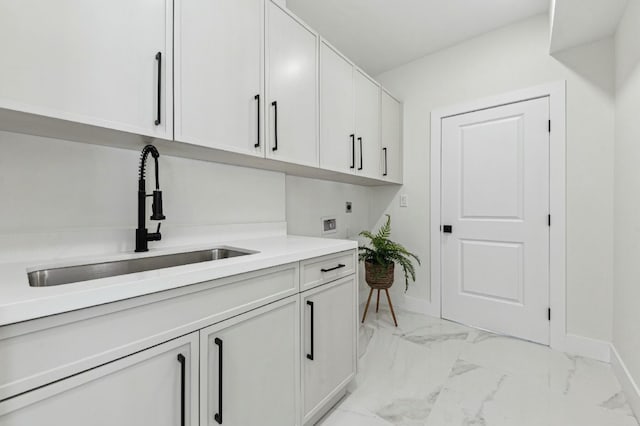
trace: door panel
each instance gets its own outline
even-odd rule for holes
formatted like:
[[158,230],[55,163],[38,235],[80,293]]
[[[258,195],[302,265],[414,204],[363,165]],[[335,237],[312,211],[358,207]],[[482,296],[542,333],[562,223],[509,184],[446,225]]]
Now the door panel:
[[267,136],[268,142],[267,157],[292,163],[317,167],[319,163],[318,158],[317,117],[317,34],[311,31],[274,3],[268,0],[267,5],[268,22],[267,41],[268,50],[267,83],[268,98],[267,109]]
[[549,325],[547,315],[549,303],[549,230],[547,219],[549,212],[549,135],[547,125],[549,114],[548,97],[446,118],[442,122],[442,224],[452,225],[453,233],[442,234],[443,272],[442,310],[444,318],[546,344],[549,340]]
[[264,156],[263,124],[264,100],[262,87],[263,75],[263,14],[264,2],[260,0],[177,0],[176,7],[176,140],[211,147],[258,156]]
[[[184,384],[184,425],[194,426],[198,425],[197,398],[198,372],[197,359],[197,334],[193,333],[63,380],[51,384],[0,403],[0,426],[32,426],[47,425],[138,426],[143,425],[172,426],[181,425],[183,396],[182,389]],[[183,362],[185,375],[181,375]]]
[[[46,0],[0,0],[0,49],[3,53],[3,64],[0,68],[0,107],[6,108],[150,136],[173,139],[172,61],[173,53],[172,33],[173,5],[171,1],[116,0],[105,2],[78,0],[59,0],[54,2]],[[160,84],[160,117],[158,117],[158,84]]]
[[320,72],[320,167],[345,173],[354,173],[356,168],[355,163],[355,139],[351,139],[354,132],[354,103],[353,66],[325,43],[321,43]]
[[[201,369],[200,398],[200,425],[205,426],[216,426],[221,423],[227,426],[280,426],[297,424],[297,403],[299,358],[298,295],[288,298],[200,331]],[[222,394],[218,391],[222,379]],[[220,421],[215,420],[218,414]]]
[[303,404],[304,424],[311,419],[338,390],[354,377],[356,366],[356,338],[357,328],[356,324],[355,277],[351,276],[331,284],[327,284],[303,293],[302,303],[303,357]]
[[[381,92],[381,145],[383,149],[382,156],[382,173],[385,180],[396,183],[402,183],[403,177],[402,136],[402,104],[396,100],[384,91]],[[386,171],[386,176],[383,175]]]
[[356,108],[355,112],[356,128],[356,145],[357,153],[356,157],[357,169],[357,174],[368,177],[377,178],[382,178],[380,164],[381,156],[380,133],[380,89],[379,85],[371,80],[359,71],[354,72],[355,90],[355,98]]

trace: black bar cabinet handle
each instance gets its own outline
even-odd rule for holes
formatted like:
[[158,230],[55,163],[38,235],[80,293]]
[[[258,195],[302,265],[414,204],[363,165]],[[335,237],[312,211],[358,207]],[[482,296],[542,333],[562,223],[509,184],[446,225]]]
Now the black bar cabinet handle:
[[387,158],[387,148],[385,147],[383,148],[384,154],[384,171],[383,176],[387,176],[388,175]]
[[359,144],[360,148],[360,168],[359,166],[358,170],[363,170],[363,156],[362,147],[363,149],[362,137],[358,137]]
[[338,264],[338,266],[332,268],[326,269],[321,269],[321,272],[328,272],[336,270],[342,268],[343,268],[347,265],[342,264]]
[[181,426],[186,426],[185,419],[185,415],[186,393],[185,389],[186,373],[186,360],[184,354],[178,354],[177,359],[180,364],[181,370],[181,408],[180,421]]
[[273,101],[272,105],[274,108],[274,145],[272,149],[275,152],[278,148],[278,127],[277,129],[278,123],[278,116],[277,101]]
[[351,134],[350,136],[352,145],[352,160],[350,168],[353,169],[355,169],[355,134]]
[[260,99],[260,94],[255,94],[254,98],[257,102],[257,141],[254,145],[255,149],[256,148],[260,147]]
[[310,332],[311,330],[310,339],[310,354],[306,355],[307,359],[314,361],[314,302],[310,301],[305,302],[310,308]]
[[219,424],[223,424],[223,341],[219,338],[215,338],[214,342],[219,348],[218,352],[219,356],[218,361],[218,411],[214,416],[214,420]]
[[155,121],[155,125],[161,125],[161,101],[162,79],[162,53],[158,51],[155,57],[158,64],[157,85],[157,117]]

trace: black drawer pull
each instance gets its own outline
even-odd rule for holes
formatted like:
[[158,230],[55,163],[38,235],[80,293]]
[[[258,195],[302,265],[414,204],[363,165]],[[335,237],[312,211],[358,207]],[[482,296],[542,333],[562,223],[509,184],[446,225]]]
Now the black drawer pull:
[[359,170],[363,170],[363,146],[362,137],[358,137],[359,144],[360,150],[360,165],[358,169]]
[[350,168],[353,169],[355,169],[355,146],[355,134],[352,134],[350,135],[352,147],[352,160]]
[[257,107],[257,141],[254,145],[255,149],[256,148],[260,147],[260,100],[260,94],[255,94],[254,98],[257,102],[256,101]]
[[155,57],[158,64],[157,79],[157,117],[155,121],[156,126],[161,124],[161,102],[162,80],[162,71],[161,73],[162,65],[162,53],[158,51]]
[[388,175],[387,160],[387,147],[383,148],[384,154],[384,171],[383,176],[387,176]]
[[332,268],[326,269],[321,269],[321,272],[328,272],[343,268],[347,265],[342,264],[338,264],[338,265]]
[[181,426],[186,426],[185,419],[185,415],[186,393],[185,389],[186,373],[186,360],[183,354],[178,354],[177,359],[180,364],[181,370],[181,412],[180,416],[181,422]]
[[278,112],[277,101],[272,101],[272,105],[274,109],[274,146],[272,147],[272,151],[277,151],[278,147]]
[[314,302],[310,301],[305,302],[310,308],[310,354],[306,355],[307,359],[314,361]]
[[219,338],[215,338],[214,342],[218,347],[218,385],[218,412],[214,414],[214,420],[219,424],[223,424],[223,415],[222,417],[223,409],[223,341]]

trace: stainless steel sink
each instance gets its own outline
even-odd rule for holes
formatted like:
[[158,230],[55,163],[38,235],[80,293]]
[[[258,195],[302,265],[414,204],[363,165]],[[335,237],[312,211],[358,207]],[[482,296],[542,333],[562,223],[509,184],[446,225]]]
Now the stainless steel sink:
[[253,254],[258,252],[234,248],[218,247],[212,249],[133,259],[92,264],[63,267],[33,271],[28,273],[28,280],[31,287],[43,287],[60,285],[128,274],[204,262]]

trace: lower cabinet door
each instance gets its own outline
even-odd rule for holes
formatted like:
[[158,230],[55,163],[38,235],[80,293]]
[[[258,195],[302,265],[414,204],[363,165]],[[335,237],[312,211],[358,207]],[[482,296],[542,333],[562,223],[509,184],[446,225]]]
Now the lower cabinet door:
[[287,426],[299,424],[297,417],[299,372],[299,326],[297,321],[299,313],[298,296],[293,296],[225,321],[200,331],[201,369],[200,396],[200,425],[251,426]]
[[303,424],[317,420],[318,414],[326,408],[328,402],[342,391],[347,383],[354,378],[356,370],[356,340],[357,326],[355,297],[356,293],[356,279],[354,275],[331,283],[327,284],[302,293],[302,346]]
[[164,426],[196,426],[198,422],[197,402],[198,382],[198,334],[193,333],[66,379],[7,400],[0,404],[0,426],[27,426],[54,425],[77,426],[139,426],[143,425]]

